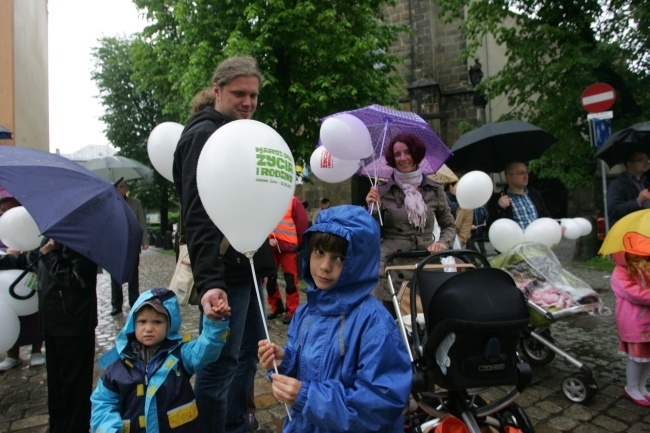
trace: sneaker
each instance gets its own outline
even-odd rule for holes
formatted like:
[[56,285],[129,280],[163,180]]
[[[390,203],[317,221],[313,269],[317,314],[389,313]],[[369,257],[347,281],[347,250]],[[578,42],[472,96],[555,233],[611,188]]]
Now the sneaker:
[[288,315],[283,318],[282,323],[287,325],[291,323],[292,319],[292,316],[288,316]]
[[31,354],[30,362],[30,366],[33,367],[44,365],[46,361],[45,360],[45,356],[41,353],[35,353]]
[[18,359],[8,357],[0,363],[0,371],[6,371],[17,366],[22,362]]
[[250,412],[245,417],[248,424],[247,432],[254,432],[258,430],[260,426],[258,421],[255,416],[254,412]]

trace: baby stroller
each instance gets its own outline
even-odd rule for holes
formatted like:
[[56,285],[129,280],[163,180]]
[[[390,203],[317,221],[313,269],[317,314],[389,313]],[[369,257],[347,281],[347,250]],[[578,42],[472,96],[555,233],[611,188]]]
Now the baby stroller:
[[[520,333],[530,320],[525,300],[509,275],[501,270],[490,268],[487,259],[477,252],[466,250],[454,250],[430,255],[426,252],[399,252],[386,257],[386,272],[389,288],[392,292],[395,308],[399,311],[399,300],[394,287],[391,273],[404,274],[409,266],[391,264],[404,259],[419,259],[419,263],[409,267],[414,272],[409,284],[402,284],[400,294],[403,300],[407,297],[410,304],[410,315],[404,319],[398,314],[400,330],[411,353],[414,375],[411,394],[418,407],[409,412],[405,419],[407,432],[426,432],[438,425],[449,415],[461,419],[471,433],[479,433],[486,425],[502,432],[513,426],[526,433],[535,431],[524,410],[513,401],[531,380],[530,367],[518,357],[516,350]],[[496,386],[512,386],[510,390],[502,397],[489,402],[482,396],[488,388]],[[442,257],[455,257],[455,264],[441,264]],[[408,288],[411,294],[404,295]]]
[[530,365],[546,365],[552,362],[557,354],[580,370],[566,378],[562,384],[562,391],[569,400],[579,403],[583,403],[589,400],[596,394],[598,387],[596,380],[590,368],[557,346],[551,334],[550,325],[559,320],[569,321],[572,326],[587,330],[594,329],[611,311],[605,306],[597,293],[587,284],[564,269],[552,251],[545,245],[538,243],[521,243],[505,253],[490,259],[491,265],[504,270],[510,274],[526,298],[531,315],[530,323],[524,330],[520,343],[521,351]]

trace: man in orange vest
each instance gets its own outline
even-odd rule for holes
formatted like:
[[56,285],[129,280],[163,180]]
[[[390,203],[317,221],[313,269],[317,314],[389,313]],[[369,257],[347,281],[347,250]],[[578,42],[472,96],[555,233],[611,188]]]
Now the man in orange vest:
[[302,242],[302,236],[308,225],[308,215],[301,201],[295,195],[280,223],[269,236],[276,272],[274,276],[269,277],[266,287],[267,291],[267,298],[270,308],[270,312],[266,318],[273,319],[285,312],[277,280],[277,269],[281,265],[286,285],[286,315],[283,320],[283,324],[289,324],[299,304],[298,279],[296,252]]

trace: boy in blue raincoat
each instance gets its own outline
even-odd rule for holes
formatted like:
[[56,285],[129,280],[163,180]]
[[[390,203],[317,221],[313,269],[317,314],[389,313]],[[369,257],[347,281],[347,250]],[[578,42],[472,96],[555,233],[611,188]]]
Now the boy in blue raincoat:
[[[152,289],[140,295],[130,312],[124,327],[117,336],[115,347],[99,359],[100,368],[106,368],[91,397],[92,407],[91,426],[93,432],[111,433],[116,432],[196,432],[198,412],[190,379],[197,370],[218,359],[229,332],[227,318],[215,321],[203,316],[203,330],[197,340],[188,341],[179,334],[181,317],[177,299],[174,293],[166,289]],[[229,316],[231,308],[222,301],[214,310],[222,317]]]
[[307,293],[308,303],[299,307],[289,328],[287,344],[282,348],[265,340],[259,342],[258,355],[265,368],[272,369],[275,359],[280,374],[271,374],[273,394],[276,398],[290,405],[292,421],[285,419],[283,432],[404,432],[402,413],[407,404],[411,387],[412,371],[408,353],[395,322],[387,310],[370,292],[377,285],[380,248],[379,226],[364,208],[356,206],[337,206],[320,212],[315,225],[305,232],[303,242],[305,254],[303,260],[304,278],[308,285]]

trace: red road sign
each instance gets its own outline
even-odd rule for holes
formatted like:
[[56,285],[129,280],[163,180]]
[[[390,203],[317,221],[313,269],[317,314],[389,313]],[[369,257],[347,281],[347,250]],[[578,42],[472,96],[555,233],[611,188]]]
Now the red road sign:
[[581,96],[582,105],[585,110],[591,113],[597,113],[605,111],[612,107],[616,99],[616,93],[613,87],[605,83],[598,83],[591,85],[584,90]]

